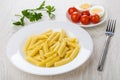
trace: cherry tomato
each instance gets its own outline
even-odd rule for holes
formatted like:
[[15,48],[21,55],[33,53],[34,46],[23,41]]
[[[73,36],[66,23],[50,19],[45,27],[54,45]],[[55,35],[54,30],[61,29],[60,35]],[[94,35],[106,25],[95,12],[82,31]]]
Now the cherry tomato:
[[96,14],[94,15],[92,15],[91,18],[91,22],[95,24],[99,22],[100,22],[100,16]]
[[88,10],[84,11],[83,12],[82,10],[81,15],[86,15],[90,16],[90,14]]
[[82,24],[86,25],[90,23],[90,16],[86,15],[82,15],[80,21]]
[[80,17],[81,17],[79,12],[75,12],[71,14],[71,20],[76,23],[80,21]]
[[78,10],[74,7],[70,7],[68,10],[68,14],[70,15],[74,12],[78,12]]

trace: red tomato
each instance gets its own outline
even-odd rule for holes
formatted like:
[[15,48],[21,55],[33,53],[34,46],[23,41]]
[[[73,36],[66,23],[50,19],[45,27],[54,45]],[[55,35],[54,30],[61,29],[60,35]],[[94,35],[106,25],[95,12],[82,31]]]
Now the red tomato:
[[91,18],[91,22],[95,24],[99,22],[100,22],[100,16],[96,14],[94,15],[92,15]]
[[82,10],[81,15],[86,15],[90,16],[90,14],[88,10],[84,11],[83,12]]
[[82,15],[80,21],[82,24],[86,25],[90,23],[90,16],[86,15]]
[[71,20],[76,23],[80,21],[80,17],[81,17],[79,12],[73,12],[75,13],[71,14]]
[[70,7],[68,10],[68,14],[70,15],[74,12],[78,12],[78,10],[74,7]]

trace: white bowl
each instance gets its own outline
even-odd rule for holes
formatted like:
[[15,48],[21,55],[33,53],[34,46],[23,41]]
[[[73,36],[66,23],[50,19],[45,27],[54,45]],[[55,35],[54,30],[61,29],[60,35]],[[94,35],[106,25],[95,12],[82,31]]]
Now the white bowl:
[[[93,48],[93,43],[91,38],[89,34],[84,30],[76,25],[70,23],[62,22],[40,22],[42,23],[38,23],[27,26],[21,29],[13,35],[10,39],[8,43],[6,52],[9,59],[10,59],[11,63],[15,65],[15,66],[21,70],[32,74],[41,75],[55,75],[64,73],[72,70],[80,66],[87,61],[90,56],[92,52]],[[67,33],[68,34],[73,37],[76,37],[80,43],[81,48],[79,53],[75,59],[69,63],[65,65],[57,67],[49,68],[45,68],[36,66],[30,63],[25,60],[25,56],[23,51],[23,47],[27,38],[31,35],[34,35],[39,34],[49,29],[58,30],[64,29]]]

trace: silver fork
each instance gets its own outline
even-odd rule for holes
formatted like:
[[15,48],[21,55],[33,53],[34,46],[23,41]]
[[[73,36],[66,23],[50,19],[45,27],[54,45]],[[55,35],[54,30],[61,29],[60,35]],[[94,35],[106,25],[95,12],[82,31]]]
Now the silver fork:
[[108,48],[110,41],[111,37],[114,35],[116,23],[116,20],[109,19],[107,25],[106,31],[105,35],[106,33],[106,38],[103,50],[102,54],[100,58],[100,60],[98,66],[98,71],[103,71],[104,64],[106,57],[108,49]]

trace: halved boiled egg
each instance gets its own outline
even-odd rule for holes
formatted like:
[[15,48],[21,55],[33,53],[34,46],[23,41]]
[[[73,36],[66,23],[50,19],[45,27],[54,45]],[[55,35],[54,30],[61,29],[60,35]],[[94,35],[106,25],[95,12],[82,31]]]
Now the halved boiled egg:
[[74,6],[80,11],[85,11],[90,9],[91,5],[87,3],[85,3],[80,5]]
[[97,5],[90,8],[90,14],[93,15],[97,14],[102,18],[104,16],[105,12],[104,7]]

